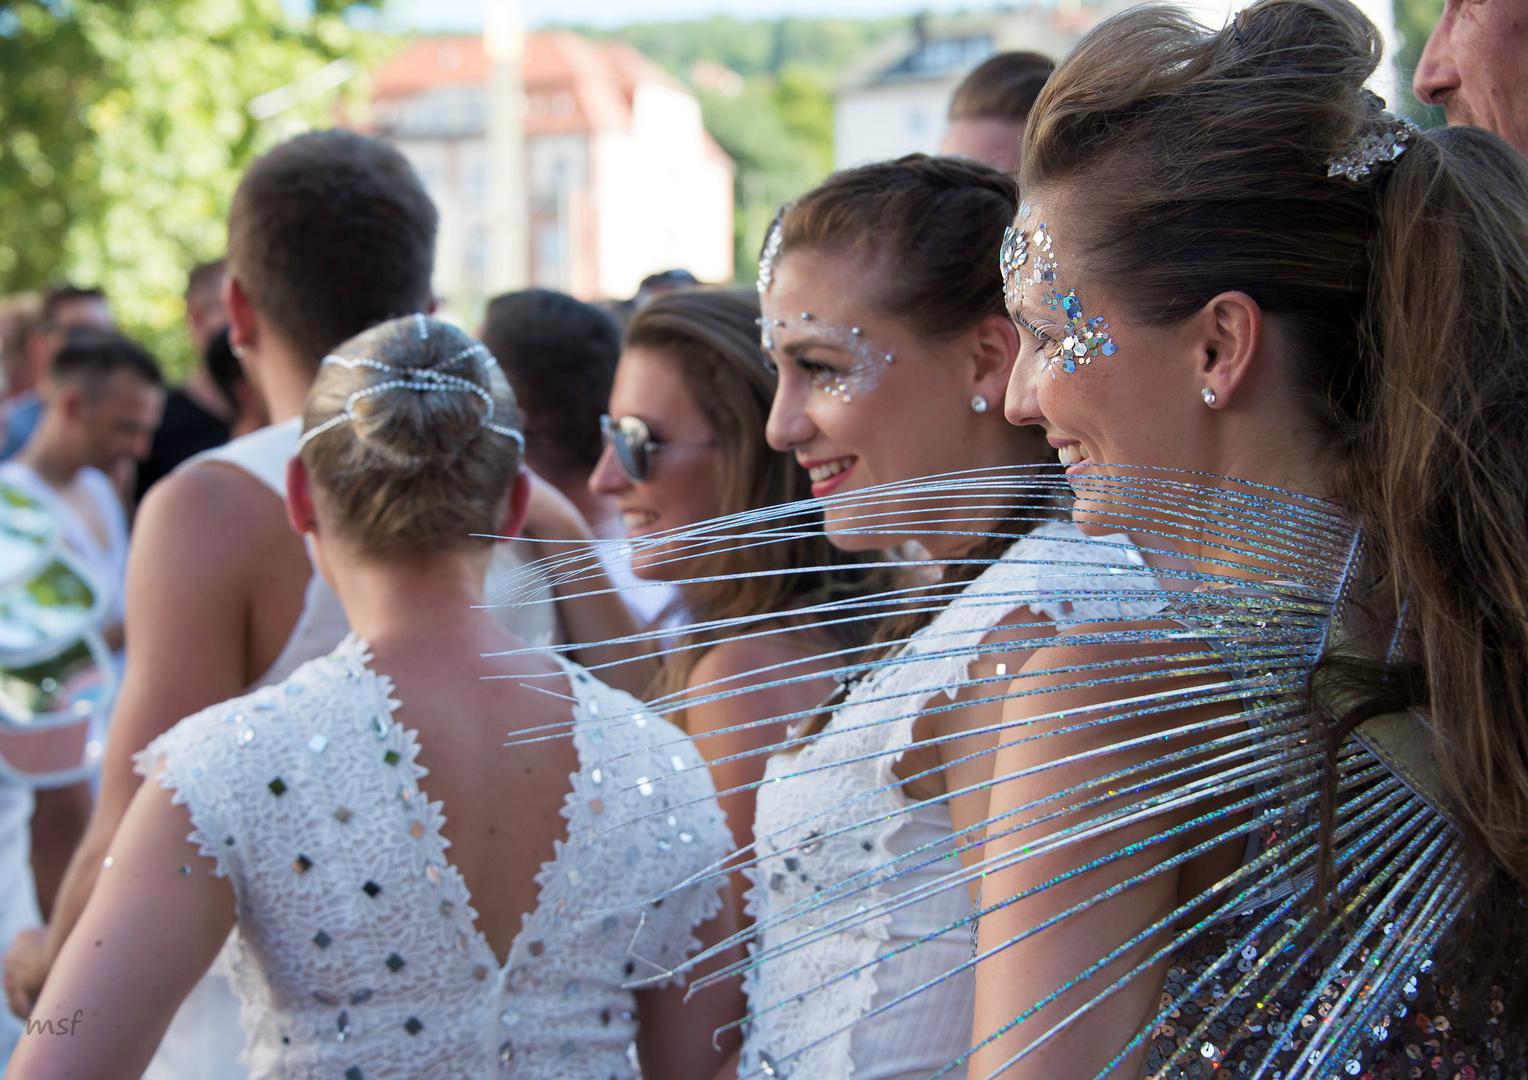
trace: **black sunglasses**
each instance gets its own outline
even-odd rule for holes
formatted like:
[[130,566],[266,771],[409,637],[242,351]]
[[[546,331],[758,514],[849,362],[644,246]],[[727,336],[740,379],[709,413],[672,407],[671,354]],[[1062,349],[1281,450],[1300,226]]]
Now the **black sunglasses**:
[[653,438],[645,422],[636,416],[626,416],[615,420],[607,414],[601,416],[600,425],[603,441],[613,448],[616,463],[628,480],[634,483],[644,482],[652,470],[652,454],[664,447],[697,446],[711,446],[715,440],[676,442],[665,442]]

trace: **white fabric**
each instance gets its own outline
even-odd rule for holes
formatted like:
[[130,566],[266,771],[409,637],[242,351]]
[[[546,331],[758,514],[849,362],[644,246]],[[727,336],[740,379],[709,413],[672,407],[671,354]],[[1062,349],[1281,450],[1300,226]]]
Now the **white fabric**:
[[[747,909],[757,920],[769,917],[855,875],[872,872],[892,857],[941,840],[953,851],[951,818],[946,804],[920,805],[904,793],[892,768],[912,741],[915,719],[932,698],[961,684],[986,635],[1020,605],[1052,620],[1079,621],[1139,613],[1117,600],[1063,602],[1044,597],[1055,590],[1151,588],[1154,583],[1127,537],[1112,537],[1118,548],[1083,542],[1074,525],[1059,522],[1040,525],[979,576],[900,651],[897,663],[874,670],[853,689],[817,739],[797,751],[771,756],[757,799],[755,835],[762,838]],[[969,969],[908,1001],[865,1019],[866,1013],[954,969],[971,958],[971,929],[963,924],[888,960],[891,951],[972,916],[967,890],[948,887],[925,899],[806,944],[750,970],[744,983],[754,1017],[743,1048],[739,1076],[755,1074],[767,1057],[776,1076],[808,1080],[910,1080],[928,1077],[969,1049],[975,982]],[[769,948],[870,904],[937,881],[959,867],[936,848],[909,861],[919,866],[863,892],[761,930],[762,943]],[[1099,561],[1099,578],[1060,577],[1049,561]],[[812,1049],[787,1061],[785,1055],[819,1041]],[[874,963],[854,978],[837,977]],[[1027,605],[1013,599],[1016,593],[1033,598]],[[945,1075],[964,1078],[964,1068]]]
[[689,887],[655,906],[642,902],[724,857],[731,842],[701,758],[679,731],[569,663],[574,743],[581,763],[562,811],[569,835],[537,876],[540,902],[525,920],[503,968],[478,930],[464,881],[446,859],[441,803],[430,803],[420,785],[417,736],[392,720],[391,682],[368,668],[365,645],[350,636],[333,655],[304,665],[290,679],[185,719],[138,756],[139,771],[164,770],[160,780],[191,812],[193,841],[233,883],[240,918],[227,950],[250,1044],[245,1057],[253,1080],[453,1080],[507,1076],[547,1080],[634,1077],[625,1052],[635,1032],[633,995],[620,984],[653,972],[640,957],[670,968],[696,948],[691,929],[720,910],[719,882]]
[[[226,980],[226,953],[190,994],[172,1022],[143,1080],[242,1080],[247,1073],[236,1061],[244,1045],[244,1032],[239,1028],[237,1002]],[[332,651],[348,632],[348,621],[337,595],[316,568],[305,588],[303,608],[276,661],[246,689],[252,690],[282,682],[303,664]],[[254,477],[284,502],[286,466],[294,452],[302,427],[301,417],[293,417],[192,457],[178,467],[182,469],[213,461],[239,468]],[[552,604],[517,609],[501,609],[495,613],[499,621],[533,645],[561,643],[560,625]],[[522,556],[508,544],[497,545],[489,577],[518,565]]]
[[103,623],[120,623],[123,617],[128,534],[127,520],[122,504],[108,477],[99,470],[86,465],[78,471],[77,480],[89,495],[105,525],[107,538],[104,545],[77,511],[46,481],[29,466],[16,461],[0,463],[0,480],[13,485],[47,505],[59,518],[66,547],[90,572],[92,579],[104,592]]

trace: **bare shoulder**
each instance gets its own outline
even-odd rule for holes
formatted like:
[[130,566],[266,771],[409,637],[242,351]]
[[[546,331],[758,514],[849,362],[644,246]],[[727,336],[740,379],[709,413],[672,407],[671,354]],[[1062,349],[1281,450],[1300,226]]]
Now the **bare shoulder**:
[[220,548],[226,554],[229,545],[257,547],[271,532],[291,533],[280,498],[266,485],[240,468],[216,462],[205,462],[174,472],[154,485],[146,495],[137,517],[136,530],[152,532],[156,539],[173,543],[176,535],[182,536],[187,550],[195,547]]
[[[687,688],[692,689],[722,682],[741,683],[773,679],[785,674],[802,674],[808,665],[826,667],[826,660],[819,665],[815,661],[828,646],[826,642],[817,642],[803,633],[767,637],[725,640],[709,648],[695,665],[687,681]],[[780,673],[760,673],[764,669],[784,664],[791,666]]]

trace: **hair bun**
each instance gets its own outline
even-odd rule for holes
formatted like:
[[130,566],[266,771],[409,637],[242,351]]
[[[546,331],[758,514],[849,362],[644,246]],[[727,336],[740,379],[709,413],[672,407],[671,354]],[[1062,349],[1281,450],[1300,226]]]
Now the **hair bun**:
[[350,340],[325,359],[309,395],[299,452],[318,483],[327,488],[357,536],[378,551],[495,531],[497,509],[520,465],[520,414],[510,387],[488,349],[454,326],[416,314],[382,323]]

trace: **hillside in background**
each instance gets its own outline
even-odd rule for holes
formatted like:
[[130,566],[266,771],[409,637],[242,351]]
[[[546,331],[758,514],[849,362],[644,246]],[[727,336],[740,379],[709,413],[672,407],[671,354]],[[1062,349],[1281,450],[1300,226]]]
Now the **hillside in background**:
[[615,30],[571,27],[593,38],[614,38],[627,41],[696,90],[707,128],[737,164],[735,229],[737,274],[741,280],[752,281],[759,247],[776,207],[816,185],[832,168],[832,92],[838,78],[873,46],[910,24],[911,18],[868,20],[790,18],[748,21],[721,16],[695,22],[633,25]]

